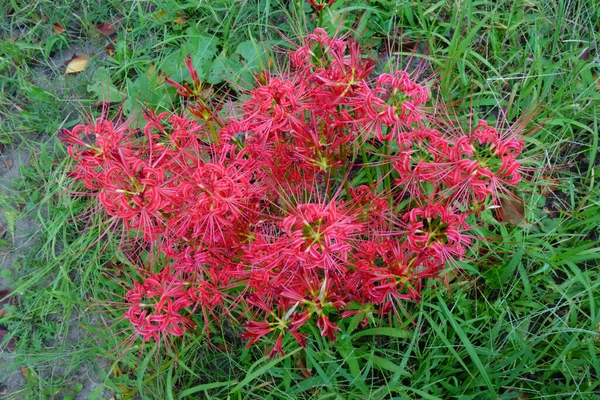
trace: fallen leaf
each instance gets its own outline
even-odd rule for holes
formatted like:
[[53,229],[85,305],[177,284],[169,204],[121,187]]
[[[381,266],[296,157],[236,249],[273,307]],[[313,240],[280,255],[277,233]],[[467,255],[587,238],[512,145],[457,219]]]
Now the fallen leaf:
[[182,18],[184,17],[181,17],[181,16],[173,20],[174,23],[179,24],[184,24],[186,23],[186,19]]
[[116,29],[112,22],[105,22],[96,26],[96,29],[101,33],[107,36],[109,36],[115,33]]
[[66,74],[71,74],[81,72],[86,68],[89,62],[89,57],[87,56],[80,56],[73,58],[68,64],[66,70]]
[[588,60],[590,56],[590,50],[589,48],[585,48],[582,52],[579,57],[579,60]]
[[115,377],[119,377],[124,375],[124,373],[123,373],[118,365],[115,365],[113,369],[113,374]]
[[557,190],[558,190],[560,186],[560,182],[558,179],[551,177],[547,177],[543,178],[543,184],[540,188],[540,193],[542,196],[546,196],[551,194]]
[[299,368],[302,375],[307,379],[312,377],[312,376],[311,372],[307,369],[306,364],[303,359],[299,358],[297,362],[298,368]]
[[115,52],[115,46],[111,43],[106,46],[106,50],[109,56],[114,56]]
[[28,379],[30,375],[30,373],[29,369],[25,366],[21,366],[20,370],[22,375],[25,379]]
[[221,343],[217,343],[219,344],[216,344],[216,346],[220,351],[225,352],[227,351],[227,349],[225,345]]
[[148,67],[147,74],[148,78],[150,78],[155,72],[155,68],[154,64],[150,64],[149,69]]
[[7,169],[11,169],[13,165],[13,160],[9,158],[8,158],[6,159],[5,160],[5,164],[7,168]]
[[157,76],[156,78],[156,82],[157,86],[159,86],[163,84],[165,80],[166,75],[163,71],[159,71]]
[[160,10],[156,12],[156,16],[157,20],[160,20],[164,18],[167,14],[168,13],[164,10]]
[[36,15],[38,20],[35,22],[42,23],[43,23],[47,21],[48,20],[47,17],[39,12]]
[[[0,290],[0,318],[5,317],[8,313],[4,306],[5,305],[11,304],[11,301],[8,296],[9,296],[10,292],[7,290]],[[4,232],[0,237],[2,237],[5,235],[6,231],[4,230]],[[0,227],[0,229],[5,229],[3,228],[5,227]],[[1,325],[0,328],[4,328]]]
[[524,203],[522,199],[517,196],[511,196],[510,198],[501,198],[501,206],[497,210],[498,217],[500,221],[504,221],[514,225],[519,225],[523,223],[525,219],[524,215],[525,211]]
[[53,24],[53,29],[56,34],[61,34],[65,32],[66,31],[64,27],[59,23],[58,24],[57,22]]
[[[7,340],[9,341],[5,344],[5,348],[11,352],[16,350],[16,344],[13,339],[12,337],[11,339]],[[0,329],[0,342],[1,344],[4,340],[4,338],[8,333],[9,332],[5,329]]]

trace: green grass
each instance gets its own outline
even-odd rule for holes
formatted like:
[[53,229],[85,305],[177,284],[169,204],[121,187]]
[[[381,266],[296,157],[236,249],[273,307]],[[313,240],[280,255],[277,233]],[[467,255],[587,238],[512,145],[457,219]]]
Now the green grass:
[[[0,200],[7,232],[1,248],[9,250],[14,236],[26,221],[36,221],[31,247],[17,256],[12,274],[15,302],[0,321],[16,341],[16,358],[11,367],[27,366],[28,377],[12,398],[67,398],[92,391],[89,398],[116,398],[297,399],[435,399],[600,398],[600,194],[598,135],[600,108],[600,6],[596,1],[542,2],[514,1],[402,1],[338,2],[322,19],[327,31],[360,34],[361,42],[377,51],[392,45],[393,57],[378,64],[381,69],[413,59],[427,64],[441,84],[437,95],[460,117],[472,112],[492,120],[500,116],[511,122],[523,120],[530,178],[518,194],[526,203],[525,219],[517,226],[488,217],[475,233],[494,238],[477,244],[481,258],[462,262],[464,273],[447,286],[431,282],[419,304],[406,304],[404,314],[364,332],[357,328],[358,320],[343,325],[337,343],[326,343],[316,331],[305,351],[287,343],[286,356],[269,360],[260,348],[245,349],[236,327],[226,325],[208,338],[195,334],[159,353],[138,343],[123,344],[130,332],[119,303],[126,290],[118,282],[130,283],[126,260],[115,245],[119,232],[110,241],[105,233],[110,220],[91,209],[88,200],[67,195],[73,187],[66,173],[70,164],[56,132],[104,112],[96,104],[108,94],[114,114],[124,98],[123,113],[133,113],[141,102],[160,109],[170,107],[174,94],[162,84],[161,71],[182,75],[181,61],[186,51],[196,52],[195,63],[220,91],[228,80],[243,86],[252,76],[234,74],[242,63],[258,70],[270,44],[286,45],[285,37],[296,39],[317,23],[302,1],[96,1],[39,0],[30,5],[14,0],[3,5],[0,16],[0,141],[7,152],[19,150],[31,154],[30,164],[21,166],[22,179],[3,183]],[[93,27],[114,17],[121,20],[112,56],[105,50],[110,40]],[[78,75],[65,75],[65,58],[77,54],[92,57],[88,68]],[[51,26],[58,21],[68,32],[57,36]]]

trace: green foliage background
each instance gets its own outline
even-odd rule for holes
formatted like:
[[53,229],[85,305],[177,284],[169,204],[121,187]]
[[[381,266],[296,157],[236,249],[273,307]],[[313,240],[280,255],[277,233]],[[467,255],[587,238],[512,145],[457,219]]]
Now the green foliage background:
[[[70,165],[56,132],[99,115],[120,113],[131,118],[142,103],[160,110],[172,108],[177,97],[164,83],[164,75],[185,79],[184,56],[190,52],[201,77],[218,89],[243,93],[261,68],[277,68],[264,60],[279,56],[272,47],[285,48],[316,26],[317,18],[307,3],[298,0],[128,1],[13,0],[2,3],[0,18],[0,141],[5,159],[26,155],[17,180],[3,178],[0,198],[6,235],[0,241],[3,255],[19,251],[19,227],[30,226],[30,246],[1,271],[15,292],[0,321],[8,330],[1,345],[17,344],[12,363],[0,369],[0,382],[25,366],[28,372],[18,390],[4,394],[10,398],[104,398],[309,399],[437,399],[600,398],[600,283],[599,278],[600,170],[598,156],[600,6],[595,0],[551,1],[337,1],[321,19],[328,32],[353,35],[379,59],[378,70],[418,63],[439,79],[437,95],[459,116],[475,113],[484,118],[524,122],[531,179],[519,194],[526,202],[525,218],[516,225],[489,217],[474,234],[492,238],[478,244],[479,258],[461,265],[467,274],[428,286],[420,304],[407,304],[401,315],[365,330],[357,329],[358,320],[344,324],[337,343],[327,343],[316,332],[305,351],[290,346],[285,357],[270,360],[261,348],[245,349],[233,325],[213,329],[210,338],[193,334],[161,351],[126,341],[130,333],[119,303],[126,290],[118,282],[129,281],[127,262],[117,248],[118,238],[105,235],[109,221],[90,207],[86,199],[66,195],[73,188],[67,174]],[[65,63],[75,55],[90,55],[90,65],[80,74],[65,74]],[[110,38],[94,27],[111,20],[117,31]],[[59,23],[67,32],[56,33],[54,24]],[[97,106],[103,100],[111,108]]]

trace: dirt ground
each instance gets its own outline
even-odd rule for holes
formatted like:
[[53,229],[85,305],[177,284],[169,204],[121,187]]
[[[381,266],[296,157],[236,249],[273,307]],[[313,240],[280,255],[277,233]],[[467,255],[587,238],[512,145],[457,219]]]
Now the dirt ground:
[[[17,274],[15,270],[15,263],[29,254],[41,230],[41,226],[36,217],[36,209],[26,213],[19,213],[16,218],[11,218],[11,209],[5,209],[0,206],[0,239],[6,245],[0,246],[0,270],[10,270],[13,277]],[[17,337],[8,341],[0,350],[0,399],[27,399],[29,391],[23,390],[27,384],[26,377],[28,369],[16,362],[15,350]],[[0,154],[0,194],[9,197],[14,187],[14,181],[22,178],[21,167],[27,166],[30,160],[31,154],[27,151],[16,146],[3,148]],[[70,376],[68,381],[75,381],[79,383],[81,388],[72,399],[88,399],[92,391],[103,384],[98,369],[105,369],[108,365],[98,365],[87,365],[77,371],[76,376]],[[5,299],[15,286],[13,279],[4,272],[0,277],[0,312],[5,312],[3,308],[5,304],[10,303],[18,305],[18,298]],[[64,340],[68,346],[72,344],[74,349],[79,342],[90,334],[77,325],[78,315],[74,314],[69,333]],[[69,356],[55,359],[48,371],[56,376],[61,374],[69,360]],[[8,333],[7,327],[0,325],[0,343]],[[59,392],[48,398],[61,399],[74,393],[63,394]],[[111,399],[113,395],[104,391],[99,398]]]
[[[10,270],[14,275],[14,263],[21,254],[25,254],[32,243],[40,227],[32,217],[17,218],[14,222],[14,231],[7,220],[11,210],[3,209],[0,205],[0,239],[6,240],[11,245],[0,247],[0,270]],[[9,194],[15,180],[21,177],[20,166],[28,164],[30,156],[28,152],[5,147],[0,155],[0,191]],[[16,347],[13,339],[0,350],[0,394],[4,393],[9,396],[25,384],[25,380],[23,376],[13,363],[15,358],[12,352]],[[1,300],[15,287],[11,279],[0,275],[0,300],[3,305],[11,300]],[[0,326],[0,336],[4,337],[8,333],[6,327]]]

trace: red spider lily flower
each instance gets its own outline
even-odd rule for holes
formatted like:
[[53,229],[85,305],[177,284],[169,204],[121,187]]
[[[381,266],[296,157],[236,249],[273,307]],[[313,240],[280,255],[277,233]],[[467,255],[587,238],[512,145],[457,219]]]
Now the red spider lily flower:
[[283,333],[280,333],[277,337],[276,342],[272,349],[270,353],[270,357],[272,358],[278,353],[283,356],[285,355],[283,351],[282,345],[282,341]]
[[407,241],[409,248],[417,253],[424,253],[436,257],[443,262],[455,257],[459,259],[465,254],[465,246],[470,243],[470,238],[463,233],[469,228],[465,221],[465,215],[451,211],[449,208],[438,204],[429,204],[423,207],[414,208],[404,217],[407,222]]
[[199,311],[202,315],[204,322],[204,330],[207,336],[210,336],[210,324],[211,320],[217,320],[219,319],[215,313],[215,308],[223,305],[223,295],[220,289],[215,285],[202,279],[200,279],[192,283],[192,287],[188,288],[188,295],[193,307],[190,313],[194,314]]
[[256,201],[260,198],[261,188],[256,185],[251,185],[252,171],[243,171],[234,164],[226,165],[222,163],[207,163],[198,166],[187,179],[180,184],[177,189],[181,206],[180,213],[169,221],[168,226],[175,234],[187,237],[203,237],[206,243],[214,243],[226,240],[236,220],[246,218],[253,213]]
[[190,54],[189,53],[186,57],[186,58],[184,63],[189,72],[192,82],[195,86],[195,88],[200,88],[201,84],[198,74],[194,66],[193,65],[192,59]]
[[132,134],[126,125],[115,126],[113,122],[99,117],[94,124],[86,125],[79,124],[71,130],[64,130],[61,140],[68,144],[67,150],[69,155],[78,163],[72,175],[75,179],[82,180],[87,188],[93,190],[99,189],[103,186],[104,174],[119,153],[124,154],[130,153],[128,139]]
[[252,90],[250,99],[244,105],[245,117],[242,123],[246,125],[249,129],[258,134],[264,135],[264,140],[277,135],[282,131],[299,130],[303,130],[303,124],[301,116],[304,109],[304,102],[307,98],[307,93],[303,81],[298,79],[287,80],[268,76],[266,84]]
[[320,314],[317,320],[317,326],[321,331],[321,336],[327,336],[330,341],[335,342],[335,330],[340,331],[342,330],[338,326],[331,322],[329,318],[324,314]]
[[[141,283],[135,283],[125,296],[130,306],[125,315],[145,342],[181,336],[203,319],[207,335],[212,324],[226,318],[240,318],[249,347],[267,335],[274,343],[270,355],[283,354],[283,340],[288,332],[303,348],[313,323],[325,339],[333,341],[345,319],[357,314],[366,322],[396,311],[403,301],[419,301],[425,280],[440,278],[443,268],[464,257],[472,240],[466,218],[475,218],[491,197],[494,202],[522,179],[521,153],[525,143],[515,136],[520,127],[495,128],[482,121],[464,132],[461,125],[426,111],[430,95],[426,84],[404,70],[373,77],[375,60],[362,55],[358,43],[350,39],[330,37],[324,29],[316,28],[289,56],[289,66],[278,66],[257,75],[257,86],[235,99],[216,92],[213,102],[202,98],[207,93],[189,55],[184,63],[190,74],[188,81],[179,83],[166,79],[184,99],[185,113],[144,110],[145,125],[138,129],[101,118],[88,125],[79,125],[62,135],[74,164],[71,177],[82,182],[87,191],[123,229],[122,250],[134,263],[151,256],[162,261],[163,271],[149,276]],[[320,12],[335,0],[307,0]]]
[[336,0],[306,0],[317,12],[321,12],[326,6],[330,6],[335,3]]
[[152,339],[159,341],[161,336],[168,334],[181,337],[186,330],[195,326],[191,320],[179,312],[192,304],[186,289],[187,284],[178,279],[167,270],[163,270],[161,273],[151,276],[141,284],[136,282],[133,289],[128,292],[126,296],[127,301],[132,304],[125,316],[136,329],[136,333],[143,337],[144,341]]
[[302,348],[306,348],[306,338],[309,336],[306,334],[302,334],[296,331],[292,330],[289,330],[290,333]]
[[160,250],[167,256],[171,258],[175,261],[171,266],[175,271],[187,274],[202,274],[205,270],[205,265],[211,262],[211,255],[209,249],[206,249],[204,244],[197,240],[187,241],[179,236],[175,237],[166,232],[161,236]]
[[401,134],[403,130],[421,122],[424,117],[420,107],[426,103],[430,98],[428,89],[424,86],[414,82],[406,71],[397,71],[394,75],[382,74],[377,78],[376,88],[364,91],[363,95],[366,110],[370,119],[369,125],[374,129],[376,137],[380,140],[389,140]]
[[213,284],[204,280],[200,280],[193,283],[193,286],[189,290],[189,297],[191,302],[195,304],[203,307],[207,307],[211,309],[223,303],[223,296],[219,289]]
[[379,313],[384,313],[393,308],[398,300],[420,301],[420,293],[423,280],[429,278],[439,278],[439,272],[444,266],[442,261],[425,256],[420,256],[409,247],[407,242],[399,243],[394,240],[388,240],[374,248],[377,256],[369,256],[358,261],[355,274],[359,275],[358,287],[360,297],[375,305],[380,305]]
[[[319,96],[325,96],[330,103],[352,105],[354,101],[354,96],[366,86],[364,80],[368,77],[375,67],[375,59],[360,56],[360,50],[358,42],[351,40],[347,43],[339,40],[333,40],[329,42],[327,56],[331,58],[331,65],[327,68],[314,73],[312,79],[321,83],[322,89],[318,90]],[[349,55],[346,57],[346,48],[349,48]]]
[[454,162],[453,173],[444,178],[444,182],[455,190],[454,198],[462,202],[469,201],[471,197],[478,203],[483,203],[488,195],[492,195],[495,205],[499,204],[499,191],[506,191],[505,187],[515,186],[521,179],[521,163],[515,158],[522,151],[524,144],[522,140],[512,137],[510,133],[501,134],[495,129],[482,120],[470,135],[463,135],[457,138],[455,143],[451,150],[451,158]]
[[245,332],[239,336],[243,339],[250,339],[246,347],[248,348],[258,341],[262,337],[269,334],[275,330],[271,323],[266,321],[261,322],[255,321],[249,321],[244,324]]
[[188,98],[193,95],[194,92],[192,88],[186,83],[182,84],[184,85],[178,83],[174,81],[170,78],[169,77],[165,77],[165,82],[174,87],[177,89],[177,94],[185,98]]
[[[296,312],[292,315],[290,325],[290,332],[293,332],[298,330],[299,329],[310,319],[311,315],[309,311],[307,310],[302,311],[304,312]],[[299,344],[301,344],[303,348],[305,345],[303,341]]]
[[281,228],[291,241],[290,246],[296,258],[300,261],[304,261],[310,266],[318,266],[322,268],[336,268],[337,260],[347,260],[348,254],[352,247],[350,240],[353,235],[361,230],[362,224],[349,212],[332,201],[326,204],[301,204],[295,207],[281,223]]
[[105,182],[98,198],[100,202],[109,214],[122,219],[126,227],[137,229],[143,232],[146,240],[150,240],[163,229],[162,220],[160,212],[170,204],[172,190],[164,188],[164,175],[161,170],[148,167],[141,163],[135,170],[131,163],[129,168],[124,168],[116,165],[106,172]]
[[412,197],[419,197],[424,194],[423,185],[424,182],[440,182],[451,174],[453,166],[448,160],[448,156],[450,151],[450,146],[448,140],[437,130],[423,128],[407,132],[399,137],[397,137],[400,141],[398,145],[399,149],[398,154],[392,156],[393,165],[400,177],[394,182],[403,188],[402,195],[406,190]]
[[[290,282],[281,290],[280,295],[284,298],[291,300],[292,304],[299,304],[308,308],[309,313],[315,313],[320,315],[324,309],[334,307],[337,311],[346,305],[342,299],[342,295],[338,292],[339,287],[334,287],[337,282],[335,275],[321,277],[318,271],[312,268],[305,268],[301,274],[296,274],[293,278],[294,280]],[[296,326],[303,320],[295,321]]]
[[516,139],[510,134],[500,135],[498,131],[494,128],[489,126],[485,120],[480,120],[472,137],[473,141],[477,141],[481,145],[485,143],[491,144],[491,150],[497,155],[501,157],[510,156],[516,156],[520,154],[524,147],[524,141],[521,139]]
[[357,208],[358,220],[363,223],[368,232],[384,232],[389,230],[390,221],[394,219],[390,204],[387,199],[380,195],[373,193],[371,188],[365,185],[362,185],[356,188],[349,188],[349,193],[353,203]]
[[290,136],[294,137],[294,145],[293,149],[294,153],[301,161],[303,170],[310,169],[314,169],[315,173],[341,167],[346,162],[344,149],[346,144],[353,141],[356,137],[352,131],[348,132],[341,126],[335,123],[328,123],[324,121],[317,122],[315,114],[313,114],[309,125],[304,130],[290,132]]
[[[200,152],[202,149],[198,143],[198,138],[205,135],[204,131],[205,127],[197,122],[187,117],[166,112],[156,115],[151,109],[143,114],[147,122],[144,128],[144,132],[147,138],[151,141],[162,143],[167,148],[161,148],[161,153],[165,153],[169,154],[173,157],[180,153],[181,150]],[[158,135],[153,134],[152,130],[158,131]],[[156,166],[158,162],[158,160],[151,163]]]
[[186,83],[180,84],[167,77],[165,78],[165,82],[177,89],[177,94],[185,98],[188,98],[197,94],[199,91],[202,85],[197,72],[193,64],[192,60],[191,55],[188,54],[185,59],[184,63],[190,75],[190,79],[192,80],[193,88]]
[[318,44],[328,46],[331,41],[331,39],[327,33],[323,28],[316,28],[313,32],[307,35],[307,39],[305,45],[310,49],[314,44]]

